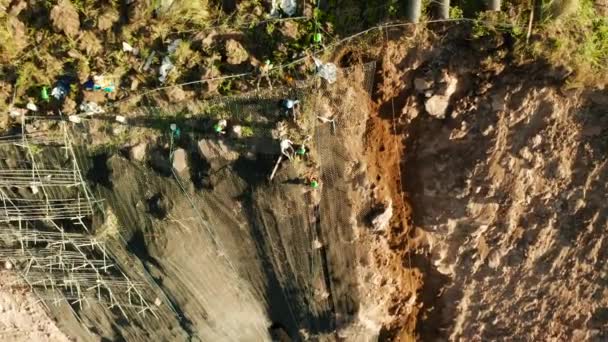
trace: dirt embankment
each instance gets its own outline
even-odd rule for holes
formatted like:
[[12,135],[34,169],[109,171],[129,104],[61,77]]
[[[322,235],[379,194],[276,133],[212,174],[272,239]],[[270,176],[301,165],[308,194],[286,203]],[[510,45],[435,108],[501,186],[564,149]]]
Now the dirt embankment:
[[[602,340],[607,339],[605,241],[607,211],[606,198],[606,135],[608,131],[608,118],[605,113],[608,95],[604,89],[567,90],[567,74],[539,63],[516,63],[511,58],[509,41],[500,37],[491,41],[469,41],[453,31],[438,44],[434,37],[421,43],[395,37],[387,45],[383,62],[379,69],[378,110],[369,127],[368,148],[377,162],[370,170],[385,187],[378,188],[399,203],[399,188],[405,193],[412,209],[405,203],[404,218],[395,217],[388,233],[388,241],[403,265],[420,272],[416,336],[423,340],[478,340],[515,339]],[[407,340],[400,334],[412,328],[405,322],[388,330],[387,335],[396,340]]]
[[[409,280],[383,239],[370,231],[370,221],[382,213],[382,208],[372,208],[381,197],[369,195],[377,182],[367,176],[367,165],[363,155],[366,119],[372,109],[364,84],[371,83],[361,66],[350,70],[335,85],[312,89],[303,96],[303,121],[310,120],[309,157],[289,163],[284,162],[271,183],[267,179],[279,154],[278,141],[270,138],[239,139],[230,135],[223,137],[193,129],[209,119],[193,117],[183,124],[182,136],[170,145],[166,137],[158,134],[139,152],[140,144],[127,153],[102,153],[83,165],[93,184],[94,192],[106,201],[106,222],[94,232],[110,238],[108,249],[134,280],[149,285],[160,318],[130,318],[129,322],[120,319],[110,310],[95,306],[87,307],[77,313],[87,328],[80,327],[68,311],[55,312],[61,327],[71,335],[86,340],[101,338],[136,341],[153,339],[182,340],[311,340],[328,341],[341,340],[364,341],[376,339],[384,326],[391,323],[404,310],[414,310],[415,300],[405,308],[393,307],[394,298],[408,291]],[[270,122],[280,121],[278,110],[259,106],[260,101],[247,98],[233,107],[238,112],[261,111],[255,116]],[[184,149],[185,168],[173,175],[169,155],[171,147]],[[314,191],[303,184],[304,176],[317,175],[322,186]],[[316,119],[318,114],[333,119],[333,124]],[[261,102],[277,104],[277,98],[266,98]],[[392,276],[402,271],[403,276]]]

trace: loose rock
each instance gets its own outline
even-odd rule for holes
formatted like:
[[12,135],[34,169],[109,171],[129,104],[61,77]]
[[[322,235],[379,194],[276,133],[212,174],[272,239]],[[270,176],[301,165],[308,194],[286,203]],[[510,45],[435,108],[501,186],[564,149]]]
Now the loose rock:
[[445,118],[446,111],[449,104],[449,98],[445,96],[441,95],[434,95],[425,102],[425,108],[428,114],[438,119],[442,119]]
[[226,42],[225,50],[226,48],[227,61],[229,64],[236,65],[240,64],[244,62],[249,58],[249,54],[241,44],[237,40],[231,39]]
[[432,87],[433,83],[432,81],[422,78],[415,78],[414,81],[414,86],[417,92],[422,94],[424,93]]
[[239,156],[238,152],[234,151],[225,145],[223,141],[216,141],[208,139],[203,139],[198,142],[199,151],[202,157],[206,159],[210,164],[212,169],[217,169],[233,161],[237,160]]
[[141,143],[131,148],[130,153],[131,160],[132,159],[138,161],[142,161],[146,158],[147,144],[145,143]]
[[60,32],[64,32],[67,36],[74,37],[78,34],[80,27],[79,17],[78,13],[76,9],[70,1],[66,0],[62,0],[56,5],[55,5],[51,11],[50,16],[53,26],[55,30]]
[[172,165],[174,169],[177,173],[181,173],[187,169],[188,167],[187,158],[187,154],[185,150],[180,148],[180,149],[175,150],[173,154],[173,161]]
[[372,225],[374,230],[377,231],[385,231],[388,226],[393,215],[393,208],[392,203],[389,199],[387,206],[386,204],[384,211],[372,219]]

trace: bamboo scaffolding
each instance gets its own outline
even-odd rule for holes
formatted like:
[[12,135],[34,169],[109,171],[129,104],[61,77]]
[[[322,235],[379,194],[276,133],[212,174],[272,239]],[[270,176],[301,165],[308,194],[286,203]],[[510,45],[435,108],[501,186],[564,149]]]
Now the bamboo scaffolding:
[[[88,189],[75,155],[72,143],[64,123],[62,136],[45,137],[44,135],[28,136],[22,128],[22,135],[0,137],[0,148],[18,148],[25,156],[27,168],[0,170],[0,259],[11,262],[21,277],[21,284],[32,288],[43,302],[54,304],[65,302],[81,307],[94,301],[111,309],[118,309],[125,318],[129,319],[129,313],[144,315],[149,312],[156,316],[155,307],[148,302],[144,293],[149,289],[149,284],[132,281],[109,256],[103,243],[90,235],[85,218],[94,215],[94,205],[98,203]],[[41,166],[36,159],[38,154],[33,151],[34,146],[42,142],[50,142],[64,147],[66,158],[71,158],[71,169],[50,169]],[[14,186],[36,188],[30,195],[13,190]],[[73,226],[68,233],[61,225],[59,220],[69,220]],[[68,192],[62,191],[48,191],[54,187],[72,189]],[[69,193],[68,198],[53,197]]]

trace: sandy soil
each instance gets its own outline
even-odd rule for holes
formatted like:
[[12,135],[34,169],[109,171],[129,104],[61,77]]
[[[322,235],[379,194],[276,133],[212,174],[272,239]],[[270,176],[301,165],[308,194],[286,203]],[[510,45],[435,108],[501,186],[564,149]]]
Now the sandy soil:
[[71,341],[64,333],[60,331],[56,324],[47,314],[42,304],[38,300],[37,298],[28,288],[15,286],[16,276],[9,271],[4,270],[0,272],[0,339],[4,341],[25,342],[40,342],[47,341],[66,342]]

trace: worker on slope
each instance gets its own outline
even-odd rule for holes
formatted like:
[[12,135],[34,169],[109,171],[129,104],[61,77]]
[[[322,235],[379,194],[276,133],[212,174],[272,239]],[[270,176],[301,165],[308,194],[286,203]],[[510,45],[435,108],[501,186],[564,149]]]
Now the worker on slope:
[[295,151],[295,155],[301,158],[304,158],[308,152],[308,150],[305,145],[301,144],[302,145],[297,145]]
[[222,135],[226,134],[227,121],[224,119],[220,119],[213,127],[213,129],[215,133]]
[[262,64],[259,68],[259,73],[257,81],[257,89],[259,90],[260,85],[262,78],[265,78],[271,90],[273,89],[271,80],[269,75],[274,66],[273,65],[270,61],[271,60],[266,60],[263,65]]
[[313,189],[318,189],[320,185],[320,184],[317,178],[315,177],[310,177],[307,183]]
[[292,160],[292,156],[296,153],[293,147],[293,143],[291,140],[287,139],[283,139],[282,141],[281,139],[280,145],[281,153],[286,156],[289,160]]
[[280,101],[280,107],[284,110],[284,114],[288,117],[293,117],[294,121],[297,120],[297,117],[299,113],[299,107],[300,101],[298,100],[288,99],[284,99]]

